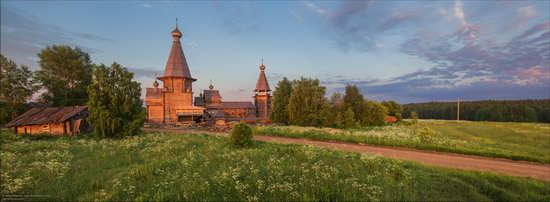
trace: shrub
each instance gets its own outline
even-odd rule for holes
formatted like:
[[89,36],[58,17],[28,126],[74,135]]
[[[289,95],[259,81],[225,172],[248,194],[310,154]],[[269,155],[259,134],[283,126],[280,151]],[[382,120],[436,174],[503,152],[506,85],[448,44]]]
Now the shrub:
[[377,102],[369,100],[364,100],[363,104],[363,108],[361,109],[360,116],[355,118],[361,123],[362,126],[381,126],[385,124],[385,117],[387,113],[387,109],[384,106]]
[[402,114],[400,113],[396,113],[395,116],[398,122],[401,122],[403,118],[402,119]]
[[425,126],[419,131],[418,135],[421,141],[426,142],[430,142],[434,139],[435,131],[428,127],[429,126]]
[[346,128],[352,128],[356,126],[356,122],[354,117],[354,113],[351,108],[349,108],[345,111],[343,119],[343,127]]
[[231,131],[230,134],[230,139],[232,144],[238,147],[248,146],[252,144],[252,128],[245,123],[241,122],[238,122]]
[[419,123],[418,120],[418,116],[416,112],[412,112],[411,114],[412,124],[415,125]]

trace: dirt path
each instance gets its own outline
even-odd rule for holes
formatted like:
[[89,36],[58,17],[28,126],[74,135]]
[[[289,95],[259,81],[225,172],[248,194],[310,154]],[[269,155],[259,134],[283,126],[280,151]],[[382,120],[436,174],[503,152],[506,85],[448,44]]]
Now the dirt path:
[[[319,141],[281,137],[259,135],[255,135],[253,140],[268,142],[273,142],[289,144],[295,144],[314,145],[320,147],[342,151],[359,152],[368,152],[380,154],[382,156],[390,158],[414,161],[430,165],[452,168],[471,170],[490,171],[498,173],[516,176],[532,177],[548,181],[550,181],[550,165],[539,164],[527,162],[492,158],[467,155],[455,154],[427,151],[379,146],[353,144],[340,142],[333,142]],[[142,128],[147,132],[164,132],[179,133],[202,134],[221,136],[225,136],[228,134],[203,131],[198,131],[175,129]]]

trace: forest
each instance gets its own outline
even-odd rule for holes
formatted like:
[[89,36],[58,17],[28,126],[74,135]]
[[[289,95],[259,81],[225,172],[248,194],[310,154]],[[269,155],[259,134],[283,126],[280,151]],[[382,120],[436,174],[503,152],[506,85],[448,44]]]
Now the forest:
[[[535,122],[550,123],[550,99],[542,99],[538,100],[534,99],[529,99],[525,100],[505,100],[499,101],[495,100],[473,101],[466,101],[460,102],[460,120],[481,121],[514,122]],[[439,119],[452,120],[457,119],[457,102],[430,102],[426,103],[414,103],[401,105],[403,106],[403,116],[407,118],[411,116],[411,112],[417,112],[420,119]]]

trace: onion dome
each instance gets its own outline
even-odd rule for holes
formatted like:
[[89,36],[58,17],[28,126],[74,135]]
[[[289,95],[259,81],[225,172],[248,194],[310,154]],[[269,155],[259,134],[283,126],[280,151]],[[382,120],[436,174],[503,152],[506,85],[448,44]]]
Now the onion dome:
[[180,40],[178,39],[182,37],[182,33],[179,31],[178,26],[178,20],[176,17],[176,27],[171,33],[171,34],[174,38],[174,40]]
[[266,92],[271,91],[266,77],[265,72],[264,72],[266,67],[264,65],[262,60],[262,63],[260,67],[261,73],[260,71],[260,76],[259,76],[255,90],[256,92],[260,92],[262,91]]
[[159,77],[162,78],[172,77],[181,78],[187,78],[193,80],[191,81],[196,81],[196,79],[192,78],[183,50],[181,46],[180,39],[182,35],[178,28],[177,23],[175,30],[170,33],[174,38],[168,59],[166,65],[163,77]]
[[156,89],[159,85],[159,84],[155,78],[155,80],[153,84],[153,85]]
[[182,37],[182,34],[179,30],[177,26],[171,33],[171,34],[174,38],[175,39],[177,38],[178,39]]

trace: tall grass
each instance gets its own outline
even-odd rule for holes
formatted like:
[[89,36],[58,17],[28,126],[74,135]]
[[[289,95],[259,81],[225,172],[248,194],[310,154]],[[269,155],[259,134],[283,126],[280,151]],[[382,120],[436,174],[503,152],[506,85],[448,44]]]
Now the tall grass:
[[[520,160],[544,163],[550,163],[550,129],[550,124],[528,123],[471,122],[465,121],[460,122],[448,121],[429,121],[423,120],[420,125],[393,125],[378,127],[347,130],[328,128],[300,127],[296,126],[258,126],[254,128],[254,133],[295,138],[303,138],[315,140],[333,140],[354,143],[362,143],[376,145],[404,147],[425,150],[429,150],[464,154]],[[424,138],[421,132],[426,126],[434,130],[434,137]]]
[[309,201],[328,200],[394,201],[399,200],[466,200],[550,200],[550,183],[527,178],[510,177],[478,172],[464,171],[428,167],[413,163],[382,158],[376,155],[329,151],[310,146],[289,145],[255,142],[251,148],[237,149],[230,144],[227,138],[202,135],[179,135],[155,133],[115,140],[109,139],[101,140],[85,139],[71,140],[64,138],[41,140],[31,140],[24,138],[3,138],[0,160],[2,195],[43,195],[38,200],[68,200],[72,201],[117,200],[157,201],[166,200],[207,200],[214,201],[225,200],[274,201],[305,200]]

